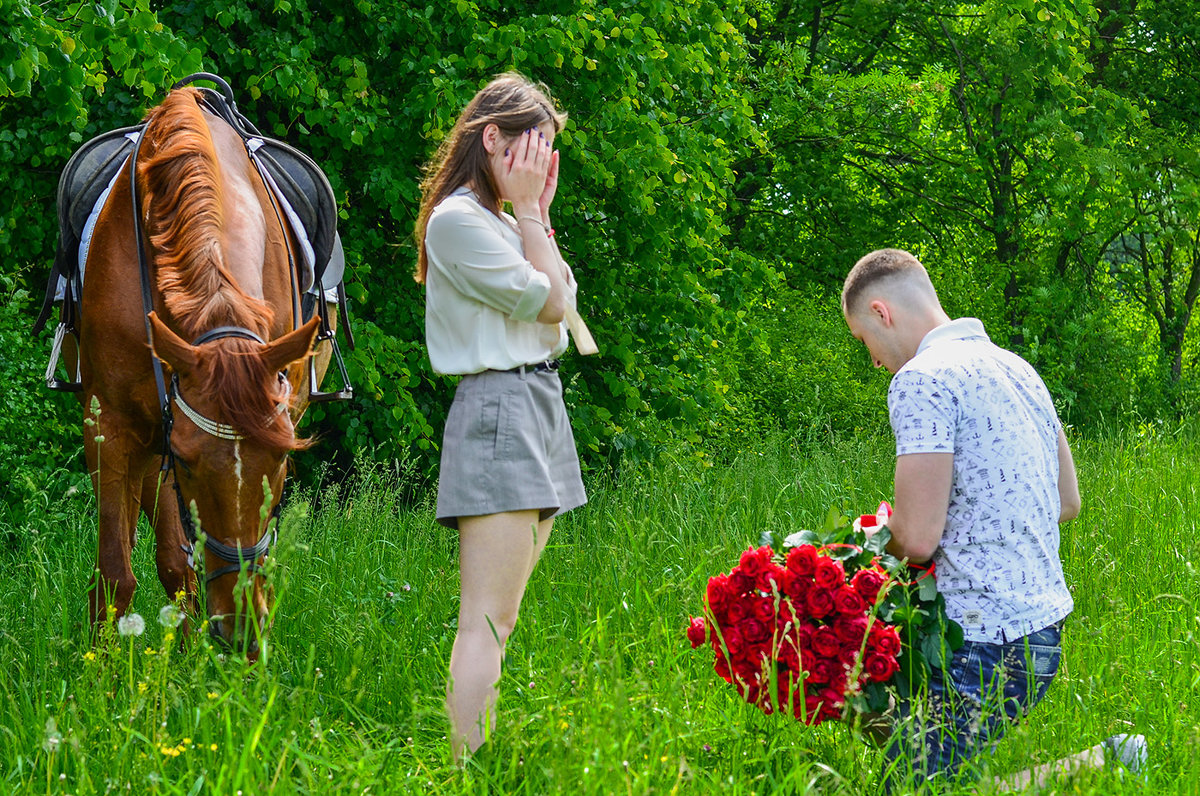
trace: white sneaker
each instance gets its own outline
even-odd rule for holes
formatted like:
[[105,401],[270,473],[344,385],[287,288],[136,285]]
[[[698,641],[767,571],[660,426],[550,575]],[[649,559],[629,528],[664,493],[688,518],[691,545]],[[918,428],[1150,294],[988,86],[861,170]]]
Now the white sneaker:
[[1105,749],[1105,759],[1108,764],[1118,763],[1132,773],[1143,773],[1148,761],[1148,752],[1145,737],[1139,734],[1116,734],[1102,741]]

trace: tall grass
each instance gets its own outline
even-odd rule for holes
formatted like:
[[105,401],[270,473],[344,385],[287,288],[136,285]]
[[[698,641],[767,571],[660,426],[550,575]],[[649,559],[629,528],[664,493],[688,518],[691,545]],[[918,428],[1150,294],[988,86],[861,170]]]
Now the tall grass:
[[[167,600],[156,582],[148,533],[136,550],[135,571],[143,581],[132,608],[147,618],[146,634],[89,641],[83,596],[94,556],[95,510],[80,501],[60,522],[0,554],[0,788],[22,793],[621,793],[871,793],[877,786],[880,754],[839,725],[810,728],[748,708],[712,671],[710,654],[690,649],[683,632],[688,614],[699,613],[706,578],[728,568],[763,529],[790,530],[815,524],[831,505],[864,512],[890,491],[892,459],[887,439],[845,439],[812,453],[776,440],[719,468],[678,461],[623,474],[620,483],[593,483],[590,504],[560,520],[532,582],[507,656],[496,734],[463,772],[450,765],[442,705],[444,682],[455,626],[458,592],[455,536],[434,524],[430,507],[403,508],[402,487],[381,473],[369,473],[347,488],[302,497],[286,514],[275,574],[276,619],[263,660],[251,666],[196,639],[183,647],[153,620]],[[999,744],[989,768],[999,776],[1072,753],[1116,732],[1139,731],[1149,738],[1152,766],[1145,785],[1102,769],[1055,782],[1052,793],[1200,793],[1200,588],[1197,584],[1197,439],[1143,431],[1076,445],[1086,509],[1064,532],[1062,555],[1077,607],[1066,632],[1064,666],[1045,703]]]

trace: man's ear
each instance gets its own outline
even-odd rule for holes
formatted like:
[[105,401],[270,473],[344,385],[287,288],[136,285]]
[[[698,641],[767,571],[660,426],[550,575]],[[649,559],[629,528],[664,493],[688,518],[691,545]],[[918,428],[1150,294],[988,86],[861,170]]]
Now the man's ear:
[[884,327],[890,328],[893,324],[894,320],[889,306],[883,301],[879,299],[874,299],[869,303],[867,308],[869,313],[880,321]]

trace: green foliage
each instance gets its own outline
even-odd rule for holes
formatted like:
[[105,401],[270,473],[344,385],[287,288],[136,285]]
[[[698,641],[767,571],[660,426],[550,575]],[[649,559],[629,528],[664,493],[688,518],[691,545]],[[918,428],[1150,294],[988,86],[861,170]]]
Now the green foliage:
[[[314,472],[318,457],[349,464],[359,452],[430,474],[454,384],[431,373],[423,344],[423,292],[410,278],[421,169],[472,94],[495,73],[514,68],[545,82],[572,119],[560,137],[562,180],[555,221],[562,247],[580,277],[582,309],[602,348],[598,358],[568,357],[567,398],[585,466],[592,469],[655,456],[682,441],[698,456],[739,450],[746,436],[782,429],[811,441],[830,431],[881,427],[883,387],[842,327],[835,299],[843,276],[857,256],[881,245],[909,248],[927,263],[950,314],[980,316],[993,337],[1034,362],[1072,422],[1179,415],[1200,403],[1194,307],[1200,288],[1198,248],[1197,71],[1192,58],[1200,29],[1183,0],[1158,0],[1129,7],[1071,0],[956,3],[667,0],[646,3],[555,0],[513,13],[498,0],[430,4],[413,0],[148,2],[139,0],[47,4],[0,0],[7,26],[0,43],[0,154],[7,189],[0,204],[0,270],[16,289],[35,296],[55,248],[54,184],[70,152],[94,133],[135,122],[178,77],[203,68],[229,79],[250,119],[310,153],[326,169],[338,198],[358,350],[348,358],[356,400],[312,408],[305,423],[323,444],[301,456],[300,472]],[[18,311],[28,323],[33,303],[22,299]]]
[[78,404],[67,396],[47,393],[42,376],[45,368],[43,348],[28,334],[29,293],[18,286],[16,277],[0,273],[0,380],[5,392],[5,411],[0,412],[0,547],[24,547],[29,536],[61,520],[61,506],[65,494],[77,494],[85,485],[85,476],[63,468],[81,462]]

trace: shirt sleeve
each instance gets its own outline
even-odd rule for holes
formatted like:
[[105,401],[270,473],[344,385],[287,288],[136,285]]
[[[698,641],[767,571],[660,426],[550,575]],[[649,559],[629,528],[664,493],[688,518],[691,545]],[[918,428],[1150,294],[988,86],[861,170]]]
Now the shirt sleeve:
[[888,391],[888,405],[891,424],[896,443],[896,456],[918,453],[954,453],[958,413],[958,398],[932,375],[918,371],[901,371],[894,376]]
[[534,322],[549,297],[551,286],[549,278],[538,270],[518,251],[476,214],[462,208],[441,208],[430,217],[426,230],[425,247],[431,263],[438,267],[453,286],[463,294],[491,307],[518,321]]

